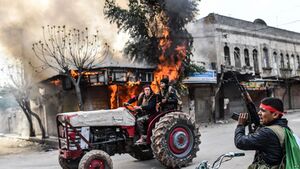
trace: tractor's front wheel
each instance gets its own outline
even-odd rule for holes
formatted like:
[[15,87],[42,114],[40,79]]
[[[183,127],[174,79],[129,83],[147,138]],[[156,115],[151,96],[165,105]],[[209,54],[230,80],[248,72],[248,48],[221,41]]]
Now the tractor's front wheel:
[[91,151],[86,153],[81,160],[79,164],[79,165],[78,169],[113,169],[113,166],[112,161],[109,155],[105,152],[101,150],[93,150]]
[[151,139],[152,143],[151,145],[155,158],[168,168],[180,168],[186,165],[192,161],[192,159],[196,157],[196,154],[199,149],[200,140],[200,136],[199,129],[196,125],[194,120],[187,114],[182,112],[173,112],[165,115],[157,122],[155,127],[152,132],[152,136]]

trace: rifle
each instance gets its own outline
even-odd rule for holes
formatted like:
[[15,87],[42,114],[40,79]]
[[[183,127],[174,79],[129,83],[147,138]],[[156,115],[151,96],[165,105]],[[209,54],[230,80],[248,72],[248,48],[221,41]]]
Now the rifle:
[[[259,115],[258,117],[257,111],[255,105],[252,100],[248,92],[242,84],[240,84],[239,80],[237,78],[236,74],[233,72],[232,72],[234,80],[239,89],[241,93],[241,95],[246,105],[249,117],[248,121],[248,125],[249,133],[253,133],[257,128],[260,124]],[[237,115],[238,114],[233,114],[233,116]]]

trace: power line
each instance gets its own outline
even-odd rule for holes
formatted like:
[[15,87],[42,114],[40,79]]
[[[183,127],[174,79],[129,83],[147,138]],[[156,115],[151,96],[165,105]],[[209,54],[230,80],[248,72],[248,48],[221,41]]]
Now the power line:
[[278,25],[279,26],[287,25],[292,24],[299,22],[300,22],[300,20],[295,20],[293,21],[292,21]]

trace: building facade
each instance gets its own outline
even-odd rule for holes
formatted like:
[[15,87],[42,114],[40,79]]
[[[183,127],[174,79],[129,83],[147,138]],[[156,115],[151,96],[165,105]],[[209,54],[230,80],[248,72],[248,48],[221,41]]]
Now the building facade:
[[[300,103],[297,102],[300,96],[299,90],[300,88],[299,82],[300,68],[300,33],[293,32],[269,26],[261,19],[257,19],[253,22],[246,21],[212,13],[207,16],[199,20],[192,24],[188,25],[188,29],[192,34],[194,38],[194,62],[203,66],[207,69],[217,70],[220,78],[222,64],[225,68],[225,72],[234,71],[239,73],[239,80],[250,79],[250,82],[246,83],[246,87],[257,105],[261,99],[266,96],[273,96],[283,99],[286,109],[300,108]],[[215,118],[225,118],[235,111],[245,111],[244,105],[237,87],[232,83],[228,82],[221,85],[220,92],[216,93],[217,87],[216,85],[213,90],[206,90],[205,93],[211,97],[215,96],[215,99],[211,101],[211,105],[215,105],[214,112],[203,114],[201,106],[199,111],[196,106],[195,112],[202,112],[198,115],[200,120],[202,116],[207,118],[207,114],[214,114]],[[197,93],[200,89],[195,89],[195,95],[200,95]]]

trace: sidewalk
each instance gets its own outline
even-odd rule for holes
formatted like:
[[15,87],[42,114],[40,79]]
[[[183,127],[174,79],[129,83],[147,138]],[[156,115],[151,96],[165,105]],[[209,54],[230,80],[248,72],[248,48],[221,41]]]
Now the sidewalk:
[[294,113],[299,112],[300,114],[300,109],[292,109],[285,111],[289,114],[290,112],[291,114]]
[[49,138],[42,139],[41,136],[31,137],[23,137],[17,134],[12,134],[8,133],[4,134],[5,133],[0,133],[0,137],[4,137],[11,138],[19,139],[33,142],[38,143],[44,145],[46,145],[53,149],[58,149],[58,138],[53,136],[47,137]]

